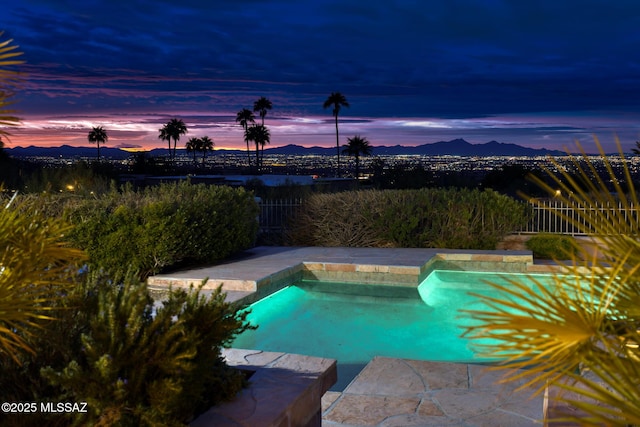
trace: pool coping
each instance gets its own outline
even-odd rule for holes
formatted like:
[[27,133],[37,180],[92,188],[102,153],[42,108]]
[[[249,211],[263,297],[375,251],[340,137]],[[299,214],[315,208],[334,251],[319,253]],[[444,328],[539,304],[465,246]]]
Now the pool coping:
[[489,250],[468,250],[399,248],[255,247],[236,258],[215,265],[150,277],[147,282],[150,289],[160,291],[173,287],[187,288],[205,283],[202,289],[206,293],[221,286],[229,301],[238,301],[249,304],[301,279],[316,280],[330,282],[345,282],[375,285],[416,287],[434,270],[477,271],[536,274],[557,272],[561,266],[554,263],[535,263],[531,251]]

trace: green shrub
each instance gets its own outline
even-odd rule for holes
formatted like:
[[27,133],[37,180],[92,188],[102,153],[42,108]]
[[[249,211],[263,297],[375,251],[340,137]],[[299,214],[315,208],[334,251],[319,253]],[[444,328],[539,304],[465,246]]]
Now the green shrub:
[[572,236],[562,235],[546,234],[542,233],[534,236],[527,240],[525,244],[527,248],[533,252],[534,257],[545,259],[549,259],[564,260],[574,258],[578,253],[578,248],[577,241]]
[[183,263],[197,264],[215,262],[252,246],[257,233],[257,223],[258,207],[251,193],[242,189],[181,183],[177,184],[165,184],[140,191],[126,189],[122,192],[112,191],[98,198],[92,198],[70,204],[65,212],[70,222],[75,225],[70,237],[71,241],[88,253],[91,266],[114,272],[127,266],[139,272],[142,279],[165,268]]
[[43,325],[43,329],[25,337],[38,352],[21,354],[20,365],[0,360],[0,390],[5,401],[40,402],[87,402],[87,413],[64,414],[0,415],[0,425],[117,425],[121,426],[182,425],[218,402],[233,398],[246,382],[242,373],[227,366],[221,356],[221,349],[247,328],[246,313],[224,300],[220,287],[207,298],[198,291],[173,290],[164,304],[153,314],[153,303],[145,284],[128,274],[122,285],[114,285],[107,276],[92,274],[61,300],[53,313],[57,320]]
[[289,232],[290,243],[297,245],[338,246],[357,246],[428,247],[474,249],[494,249],[500,238],[525,224],[529,217],[529,211],[526,205],[490,190],[483,191],[462,189],[425,188],[417,190],[377,190],[355,191],[331,194],[316,194],[307,199],[301,213],[294,221]]

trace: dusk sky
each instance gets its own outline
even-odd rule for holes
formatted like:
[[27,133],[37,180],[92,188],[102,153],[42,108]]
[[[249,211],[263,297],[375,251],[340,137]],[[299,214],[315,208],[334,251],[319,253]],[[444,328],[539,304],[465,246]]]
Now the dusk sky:
[[1,0],[0,30],[23,50],[25,80],[14,107],[23,121],[5,145],[88,145],[87,134],[92,126],[104,126],[109,135],[108,147],[167,147],[158,137],[158,129],[172,117],[182,118],[190,130],[178,144],[183,147],[188,137],[208,135],[218,148],[244,148],[243,131],[234,121],[236,113],[264,95],[274,104],[265,121],[271,133],[271,145],[335,146],[335,129],[331,110],[321,108],[330,92],[341,91],[352,106],[340,110],[341,144],[356,134],[366,137],[372,145],[414,145],[463,138],[472,143],[499,142],[557,149],[572,148],[577,139],[589,149],[596,134],[608,150],[617,134],[626,152],[640,139],[640,2],[636,0],[413,0],[282,0],[278,1],[166,0]]

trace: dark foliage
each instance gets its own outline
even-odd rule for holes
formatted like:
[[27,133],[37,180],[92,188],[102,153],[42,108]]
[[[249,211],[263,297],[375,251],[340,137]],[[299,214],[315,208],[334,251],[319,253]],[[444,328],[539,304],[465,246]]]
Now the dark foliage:
[[163,306],[155,308],[145,285],[129,273],[120,285],[115,285],[108,276],[91,274],[60,300],[52,313],[57,320],[25,332],[25,337],[38,351],[34,354],[22,353],[19,365],[9,360],[0,360],[0,385],[3,401],[30,402],[86,402],[88,413],[62,414],[0,414],[0,424],[4,426],[79,425],[161,426],[181,425],[218,402],[232,398],[246,384],[243,374],[226,366],[220,354],[221,349],[247,328],[246,313],[224,300],[224,295],[218,288],[207,298],[198,289],[187,292],[180,290],[171,292]]

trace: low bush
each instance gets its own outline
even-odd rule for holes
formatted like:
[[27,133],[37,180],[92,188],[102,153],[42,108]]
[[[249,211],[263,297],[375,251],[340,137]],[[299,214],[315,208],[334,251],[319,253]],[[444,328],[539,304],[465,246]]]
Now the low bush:
[[0,388],[4,402],[86,402],[86,413],[0,414],[0,426],[57,425],[117,425],[121,426],[182,425],[218,402],[233,398],[246,382],[244,374],[227,366],[220,353],[222,347],[229,344],[236,335],[247,329],[246,312],[224,301],[225,296],[219,289],[206,297],[197,290],[173,290],[162,306],[155,308],[145,284],[128,274],[121,285],[114,285],[108,276],[91,274],[60,300],[51,313],[57,320],[31,328],[22,335],[37,353],[20,353],[18,363],[0,359]]
[[75,226],[69,237],[73,243],[87,252],[91,266],[113,272],[128,266],[139,273],[143,279],[168,267],[186,263],[195,264],[215,262],[250,247],[256,239],[258,207],[251,193],[242,189],[181,183],[177,184],[165,184],[139,191],[127,189],[121,192],[113,190],[103,196],[76,201],[67,205],[64,216]]
[[578,245],[576,239],[571,236],[541,233],[533,236],[527,240],[525,244],[527,248],[533,252],[534,257],[544,259],[567,260],[577,256],[578,252]]
[[332,193],[317,193],[306,199],[298,214],[293,217],[289,228],[286,233],[286,238],[292,245],[307,246],[340,246],[353,247],[390,246],[374,228],[372,222],[372,218],[379,216],[380,212],[372,212],[382,208],[379,196],[381,192],[373,191],[353,191],[355,192]]
[[471,249],[494,249],[500,238],[525,224],[530,214],[528,207],[524,204],[490,190],[485,191],[461,189],[426,188],[417,190],[377,190],[355,191],[331,194],[315,194],[306,200],[301,212],[293,221],[288,232],[289,243],[296,245],[376,247],[384,246],[397,247],[429,247]]

